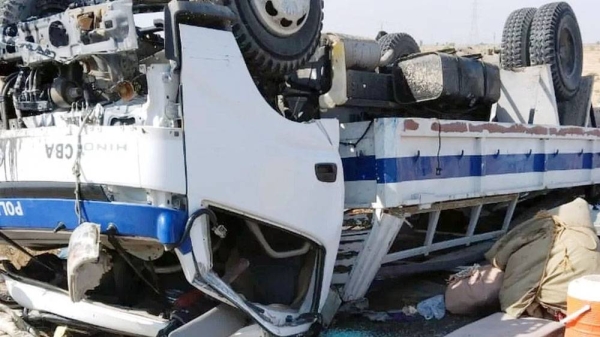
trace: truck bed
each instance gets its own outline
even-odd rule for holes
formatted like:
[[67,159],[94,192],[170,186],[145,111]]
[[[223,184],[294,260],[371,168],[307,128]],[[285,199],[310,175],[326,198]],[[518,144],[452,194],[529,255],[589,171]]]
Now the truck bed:
[[463,121],[445,121],[432,119],[384,118],[369,122],[341,124],[341,138],[340,153],[343,161],[346,190],[346,208],[372,207],[385,209],[450,201],[596,184],[600,181],[600,129],[591,128]]

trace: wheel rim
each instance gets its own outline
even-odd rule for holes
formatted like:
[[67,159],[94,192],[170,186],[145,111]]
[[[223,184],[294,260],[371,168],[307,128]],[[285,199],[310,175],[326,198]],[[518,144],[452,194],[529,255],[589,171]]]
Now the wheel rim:
[[252,5],[258,17],[263,25],[272,33],[279,36],[286,37],[290,36],[298,32],[304,25],[310,10],[310,0],[251,0]]
[[573,34],[570,29],[565,28],[561,31],[559,39],[558,50],[559,64],[565,74],[571,75],[575,72],[576,68],[575,41]]

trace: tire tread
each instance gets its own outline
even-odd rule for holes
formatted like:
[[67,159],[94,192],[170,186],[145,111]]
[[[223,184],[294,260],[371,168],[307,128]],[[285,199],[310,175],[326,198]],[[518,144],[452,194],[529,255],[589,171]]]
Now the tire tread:
[[[557,54],[557,47],[556,43],[559,25],[562,18],[571,14],[577,23],[577,20],[571,6],[565,2],[554,2],[540,7],[534,18],[532,25],[530,55],[532,65],[540,65],[547,64],[551,66],[552,77],[557,98],[561,101],[569,100],[576,94],[577,90],[567,88],[561,75],[558,63]],[[579,41],[574,42],[577,44],[581,43],[580,31],[576,31],[579,36]],[[581,68],[583,60],[578,58],[579,67]],[[575,48],[582,48],[582,45],[576,45]],[[579,82],[582,74],[578,74]]]
[[381,55],[383,55],[390,50],[394,50],[394,55],[392,63],[396,62],[398,60],[404,56],[412,54],[421,52],[419,45],[411,35],[404,33],[391,33],[383,36],[378,40],[381,50]]
[[501,52],[501,58],[502,68],[508,70],[517,68],[526,67],[530,65],[529,49],[530,33],[532,22],[537,10],[536,8],[525,8],[514,11],[510,14],[505,24],[503,32]]
[[[269,51],[265,50],[255,38],[251,31],[243,22],[239,21],[232,25],[232,31],[240,48],[251,73],[266,77],[277,78],[281,78],[304,65],[308,62],[318,47],[320,40],[320,34],[323,24],[324,12],[323,14],[324,1],[320,0],[321,8],[321,17],[319,22],[318,33],[311,41],[309,47],[305,49],[303,53],[292,58],[286,58],[271,54]],[[228,5],[235,13],[239,13],[235,0],[229,0]],[[239,0],[243,2],[249,0]]]

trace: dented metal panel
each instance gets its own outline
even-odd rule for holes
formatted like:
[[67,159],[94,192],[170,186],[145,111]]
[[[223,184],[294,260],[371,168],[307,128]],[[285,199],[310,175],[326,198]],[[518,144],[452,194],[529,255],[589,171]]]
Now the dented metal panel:
[[382,258],[387,254],[399,231],[404,223],[404,218],[396,217],[376,210],[373,217],[373,227],[369,236],[364,244],[364,248],[360,252],[353,267],[341,297],[345,301],[351,301],[363,298],[381,265]]
[[[443,121],[432,119],[385,118],[376,120],[368,131],[369,123],[344,124],[341,129],[342,143],[350,142],[353,146],[341,147],[346,183],[346,207],[363,207],[390,208],[525,192],[530,191],[596,184],[600,181],[600,129],[463,121]],[[355,145],[362,132],[367,134]]]
[[343,233],[341,237],[340,244],[334,269],[334,273],[332,279],[332,285],[341,285],[346,283],[359,254],[363,249],[366,241],[370,233],[370,230],[350,230]]
[[9,275],[3,274],[8,293],[19,305],[29,309],[53,313],[60,316],[93,325],[98,325],[102,321],[102,328],[114,331],[119,331],[131,335],[152,337],[157,336],[159,332],[167,326],[168,321],[141,311],[131,310],[105,305],[85,299],[77,303],[72,302],[68,295],[64,290],[39,282],[21,277],[17,280]]
[[70,238],[67,263],[67,275],[69,295],[72,302],[78,302],[85,298],[86,291],[93,289],[98,286],[103,275],[110,270],[110,259],[107,254],[103,254],[100,249],[100,225],[89,223],[81,223],[73,232]]

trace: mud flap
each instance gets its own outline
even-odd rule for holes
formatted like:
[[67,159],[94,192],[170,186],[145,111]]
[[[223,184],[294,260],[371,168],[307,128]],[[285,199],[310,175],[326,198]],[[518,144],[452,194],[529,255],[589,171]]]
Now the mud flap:
[[67,266],[67,275],[69,295],[72,302],[79,302],[84,298],[85,292],[98,286],[102,275],[110,269],[108,256],[105,254],[101,254],[100,245],[100,225],[91,223],[83,223],[74,230],[69,240]]

